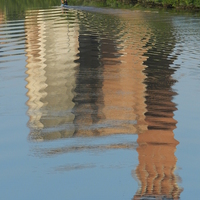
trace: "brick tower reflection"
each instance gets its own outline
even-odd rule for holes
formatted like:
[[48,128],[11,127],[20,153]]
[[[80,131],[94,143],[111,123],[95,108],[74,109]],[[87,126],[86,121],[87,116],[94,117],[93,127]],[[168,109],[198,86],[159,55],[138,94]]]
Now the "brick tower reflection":
[[76,81],[75,96],[73,100],[75,103],[74,111],[75,117],[73,122],[75,126],[74,136],[90,136],[99,135],[99,131],[95,128],[95,124],[98,123],[100,117],[99,114],[99,101],[100,103],[102,98],[101,89],[102,85],[101,70],[99,58],[100,56],[100,40],[99,35],[95,34],[95,31],[85,26],[84,22],[89,19],[86,16],[83,23],[80,18],[81,23],[82,22],[79,28],[79,55],[78,53],[79,58],[75,62],[80,64],[77,69]]
[[[118,36],[118,42],[116,46],[114,46],[115,42],[111,43],[113,39],[109,38],[105,38],[103,41],[102,50],[104,57],[102,55],[102,62],[104,65],[104,81],[102,89],[104,96],[104,106],[102,110],[106,119],[110,122],[109,128],[102,128],[102,134],[109,134],[117,133],[122,134],[134,134],[142,132],[147,129],[144,112],[146,112],[145,97],[145,85],[143,82],[146,76],[143,72],[146,66],[142,64],[146,59],[145,52],[147,52],[147,48],[143,48],[148,40],[149,35],[148,33],[148,26],[144,22],[142,18],[142,13],[133,13],[130,15],[122,15],[118,28],[121,32],[114,34]],[[138,26],[139,23],[144,25],[142,26]],[[111,125],[114,121],[114,126]],[[135,18],[138,20],[131,20]],[[118,48],[118,51],[114,50]]]
[[[163,41],[169,41],[163,44],[162,36],[157,36],[160,34],[157,28],[155,47],[154,45],[145,55],[149,57],[144,63],[147,67],[144,71],[146,78],[144,82],[146,85],[146,107],[147,111],[145,114],[145,120],[148,126],[148,130],[138,135],[138,146],[137,150],[138,154],[139,164],[136,169],[136,175],[141,185],[133,199],[175,199],[179,199],[182,189],[178,186],[179,178],[175,173],[177,159],[175,155],[176,147],[179,143],[174,137],[173,131],[176,127],[177,121],[173,118],[176,105],[172,100],[177,93],[173,91],[172,87],[175,82],[172,76],[175,70],[169,67],[173,63],[173,59],[168,59],[169,54],[173,51],[173,45],[168,45],[168,42],[174,45],[174,39],[170,32],[170,28],[167,24],[166,33],[167,39]],[[154,52],[157,52],[156,56]]]

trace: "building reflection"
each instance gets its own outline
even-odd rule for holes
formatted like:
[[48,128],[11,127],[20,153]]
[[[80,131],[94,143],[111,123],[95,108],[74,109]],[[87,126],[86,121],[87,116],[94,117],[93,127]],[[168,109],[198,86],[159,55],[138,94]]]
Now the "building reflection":
[[[80,20],[81,22],[79,33],[79,51],[78,58],[76,62],[79,66],[77,69],[76,81],[75,96],[73,100],[75,102],[74,113],[75,116],[74,121],[75,129],[74,136],[94,136],[100,134],[96,125],[101,117],[100,113],[100,107],[103,103],[102,98],[102,85],[103,81],[102,76],[102,71],[101,64],[99,58],[101,54],[101,50],[100,46],[101,44],[99,35],[95,34],[94,30],[87,28],[86,24]],[[87,16],[84,20],[88,20]]]
[[4,20],[4,15],[2,11],[0,9],[0,24],[2,24]]
[[64,25],[55,23],[56,20],[62,22],[63,17],[56,13],[56,9],[48,12],[48,14],[41,11],[27,13],[25,24],[26,36],[27,66],[27,88],[28,90],[27,95],[30,99],[26,102],[29,108],[28,113],[30,117],[28,124],[31,130],[30,138],[34,140],[49,140],[72,136],[75,128],[73,123],[74,117],[72,110],[74,106],[73,100],[74,96],[75,80],[75,69],[78,65],[72,61],[76,60],[76,55],[78,52],[78,37],[77,33],[78,25],[70,26],[69,23]]
[[[45,14],[42,12],[31,12],[27,14],[25,26],[26,26],[27,44],[27,87],[29,100],[26,102],[29,108],[28,113],[30,117],[28,125],[31,129],[30,138],[33,140],[50,140],[64,137],[85,136],[98,136],[114,134],[134,134],[146,130],[145,117],[146,108],[145,101],[145,86],[143,82],[145,76],[143,72],[145,67],[142,63],[145,61],[146,57],[142,56],[146,50],[141,48],[145,45],[145,40],[141,41],[145,36],[147,31],[144,26],[132,39],[132,33],[124,34],[124,29],[130,29],[129,20],[125,28],[124,21],[120,21],[118,17],[105,17],[107,21],[107,31],[111,32],[110,26],[113,22],[117,28],[114,34],[108,35],[96,32],[104,27],[100,27],[98,14],[91,17],[82,15],[93,15],[93,14],[83,13],[73,17],[73,27],[71,22],[68,26],[64,25],[65,21],[58,16],[48,19],[48,15],[52,13]],[[63,15],[71,17],[72,14],[66,12]],[[88,27],[88,23],[96,25],[93,27]],[[116,45],[116,35],[120,39]],[[59,20],[60,26],[54,22]],[[125,40],[128,36],[133,40]],[[81,26],[75,21],[81,21]]]
[[[147,29],[146,25],[140,27],[135,24],[139,21],[141,24],[145,24],[142,20],[140,13],[137,13],[137,22],[132,20],[132,19],[129,15],[121,17],[118,27],[121,31],[118,33],[113,33],[118,36],[118,41],[116,45],[110,45],[116,43],[116,40],[112,42],[111,38],[102,40],[102,62],[104,66],[104,73],[103,71],[104,80],[102,89],[104,97],[104,106],[102,111],[108,124],[108,128],[102,128],[101,130],[102,134],[112,134],[116,133],[123,134],[134,134],[139,133],[147,129],[144,112],[146,112],[145,97],[145,85],[143,82],[145,78],[143,71],[146,67],[143,64],[147,57],[142,55],[148,50],[143,48],[148,40],[148,35],[146,40],[142,40],[147,34]],[[132,28],[132,27],[134,27],[134,32]]]
[[[0,24],[3,24],[5,21],[5,17],[3,12],[0,8]],[[0,41],[0,44],[2,44],[4,43]],[[1,29],[0,31],[0,36],[1,34]],[[0,48],[2,48],[1,45]]]
[[140,187],[133,199],[179,199],[182,190],[178,185],[180,178],[175,173],[177,159],[175,155],[176,147],[179,143],[174,137],[173,131],[176,127],[177,122],[173,117],[176,110],[176,104],[172,101],[176,93],[172,88],[175,81],[173,78],[174,70],[169,66],[173,63],[173,59],[168,59],[169,55],[173,50],[175,40],[171,34],[170,25],[165,25],[167,26],[165,34],[168,38],[163,41],[161,33],[157,30],[156,36],[155,45],[151,47],[145,55],[149,57],[144,63],[147,67],[144,71],[146,77],[144,82],[146,85],[146,107],[145,120],[149,129],[138,135],[137,143],[139,145],[137,149],[139,162],[135,172],[140,183]]
[[[146,130],[145,117],[144,113],[146,112],[145,97],[145,85],[143,82],[145,78],[143,71],[145,67],[143,64],[146,58],[143,54],[148,50],[142,48],[148,39],[141,41],[147,34],[147,30],[145,25],[143,29],[139,28],[133,38],[132,32],[125,34],[126,30],[130,29],[131,21],[125,22],[128,18],[122,20],[118,17],[105,16],[104,22],[105,20],[104,26],[100,27],[101,21],[98,25],[98,16],[93,16],[91,17],[85,16],[84,20],[92,19],[94,21],[88,21],[92,24],[95,24],[94,29],[88,27],[86,22],[81,23],[79,41],[79,58],[77,61],[79,64],[79,69],[76,82],[76,95],[74,99],[75,104],[75,118],[74,122],[76,126],[75,136],[89,136],[119,134],[134,134]],[[96,34],[97,30],[101,29],[105,29],[109,34],[104,33],[100,34]],[[115,26],[116,28],[114,32],[111,28],[111,24]],[[128,40],[127,41],[127,37],[132,39]],[[118,38],[118,42],[116,43],[117,38]]]
[[[143,18],[142,12],[135,13],[137,20],[132,20],[132,14],[119,17],[103,16],[85,12],[63,12],[64,18],[52,11],[44,14],[42,10],[27,14],[25,22],[26,31],[27,67],[27,79],[28,99],[27,104],[29,108],[28,113],[30,118],[28,125],[31,131],[30,136],[31,140],[51,140],[70,137],[86,137],[116,134],[138,134],[137,147],[139,163],[135,172],[141,185],[133,199],[179,199],[181,191],[178,185],[178,177],[175,173],[177,159],[174,154],[178,143],[175,139],[173,131],[176,127],[176,121],[173,117],[176,106],[172,99],[176,94],[173,90],[174,80],[172,76],[175,70],[169,67],[174,62],[169,57],[173,50],[175,41],[170,29],[170,24],[166,25],[165,36],[158,32],[160,25],[156,23],[151,26]],[[104,146],[77,146],[62,148],[58,147],[53,150],[46,150],[47,154],[55,154],[88,149],[136,148],[130,145],[124,144],[117,144]],[[168,38],[163,41],[164,37]]]
[[[2,11],[0,9],[0,24],[3,24],[4,20],[4,15]],[[0,51],[2,51],[2,47],[0,45]],[[0,42],[0,44],[3,44],[3,42]],[[1,36],[1,32],[0,30],[0,34]],[[0,57],[1,57],[1,56],[0,55]]]

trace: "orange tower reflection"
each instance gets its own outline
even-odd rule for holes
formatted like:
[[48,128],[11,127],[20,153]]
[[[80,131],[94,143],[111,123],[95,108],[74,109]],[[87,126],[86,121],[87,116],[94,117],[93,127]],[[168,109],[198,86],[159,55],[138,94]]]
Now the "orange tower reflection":
[[[138,154],[139,164],[136,169],[136,175],[141,185],[133,199],[179,199],[182,190],[178,185],[180,178],[175,173],[177,159],[175,155],[176,147],[179,143],[174,137],[173,131],[176,127],[177,121],[173,118],[176,105],[173,101],[173,97],[177,94],[172,88],[175,81],[172,76],[174,72],[174,69],[170,68],[170,64],[172,64],[173,60],[167,59],[169,52],[173,52],[171,48],[174,46],[167,45],[167,42],[174,43],[172,36],[166,41],[166,45],[158,46],[164,42],[157,40],[157,44],[150,49],[147,54],[149,58],[143,63],[148,66],[144,71],[146,78],[144,82],[146,85],[146,107],[147,111],[145,114],[145,120],[149,129],[139,134],[137,141],[139,145],[137,149]],[[157,54],[155,55],[155,50],[157,50]],[[166,50],[164,52],[162,48]]]
[[[111,126],[110,128],[106,129],[102,129],[103,134],[119,133],[134,134],[139,133],[147,129],[145,121],[145,117],[144,113],[146,112],[145,97],[145,85],[143,82],[146,76],[143,72],[146,66],[142,63],[147,59],[144,55],[148,48],[143,48],[148,40],[147,32],[148,30],[146,25],[142,19],[141,13],[136,13],[137,22],[131,19],[131,15],[122,16],[119,29],[123,30],[117,34],[122,36],[118,39],[119,45],[111,47],[109,40],[102,42],[105,44],[102,48],[103,54],[108,56],[102,57],[102,61],[104,64],[104,81],[102,89],[104,96],[104,106],[102,110],[104,114],[106,120],[113,121],[115,122],[115,126]],[[145,25],[141,27],[137,26],[138,22]],[[112,48],[119,49],[117,52],[112,51]],[[141,39],[146,38],[145,41]],[[111,53],[114,52],[114,55]]]
[[[174,139],[173,129],[167,129],[169,130],[162,129],[164,130],[154,130],[156,129],[146,131],[138,135],[138,139],[137,141],[139,145],[137,149],[138,154],[139,164],[136,170],[136,174],[141,184],[141,186],[134,198],[135,199],[140,199],[142,197],[156,197],[155,199],[165,198],[172,199],[179,199],[180,194],[181,190],[177,184],[179,179],[174,173],[176,166],[177,159],[174,154],[176,150],[176,146],[178,145],[178,141]],[[151,120],[151,118],[147,118],[147,120]],[[174,125],[176,122],[174,119]],[[172,119],[170,123],[172,123]]]

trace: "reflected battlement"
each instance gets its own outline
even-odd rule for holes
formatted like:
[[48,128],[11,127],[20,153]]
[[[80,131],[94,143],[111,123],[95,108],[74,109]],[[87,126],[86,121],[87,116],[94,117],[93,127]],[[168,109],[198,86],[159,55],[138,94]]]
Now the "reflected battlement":
[[174,139],[173,131],[153,131],[146,131],[145,133],[138,135],[138,139],[137,141],[139,146],[137,148],[139,164],[135,171],[137,177],[141,185],[134,199],[144,199],[141,197],[152,196],[158,196],[154,199],[163,199],[160,197],[164,196],[169,199],[179,199],[180,194],[182,190],[179,188],[178,183],[180,178],[175,174],[176,165],[177,159],[175,156],[176,146],[178,145],[178,141]]
[[[177,159],[175,155],[176,148],[179,143],[174,137],[173,131],[176,127],[177,121],[173,118],[175,110],[177,110],[176,105],[173,101],[173,97],[177,94],[173,90],[173,84],[177,81],[173,79],[174,69],[170,68],[170,64],[173,64],[173,59],[167,59],[169,55],[173,50],[174,39],[172,35],[170,35],[170,27],[168,27],[169,33],[166,35],[170,38],[163,44],[162,38],[159,34],[156,24],[155,25],[156,31],[154,41],[155,42],[145,55],[149,55],[147,59],[144,63],[147,66],[144,71],[146,77],[144,82],[146,85],[146,107],[145,120],[149,129],[138,135],[137,141],[138,145],[137,150],[139,163],[135,171],[136,176],[140,182],[140,186],[133,199],[141,200],[144,199],[168,199],[172,200],[179,199],[182,189],[177,185],[180,179],[175,172]],[[171,45],[167,45],[169,41]],[[156,49],[157,54],[154,53]]]

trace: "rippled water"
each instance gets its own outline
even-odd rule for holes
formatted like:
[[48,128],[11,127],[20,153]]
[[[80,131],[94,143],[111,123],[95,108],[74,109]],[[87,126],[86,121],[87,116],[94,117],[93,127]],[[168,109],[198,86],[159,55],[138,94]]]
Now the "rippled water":
[[58,6],[47,9],[27,10],[22,18],[17,20],[8,18],[10,14],[0,10],[0,117],[1,125],[0,144],[1,158],[0,175],[1,199],[183,199],[198,199],[200,177],[199,168],[200,162],[198,154],[200,150],[199,122],[200,70],[200,16],[196,14],[182,14],[153,11],[136,11],[104,9],[87,7],[70,7],[64,10]]

